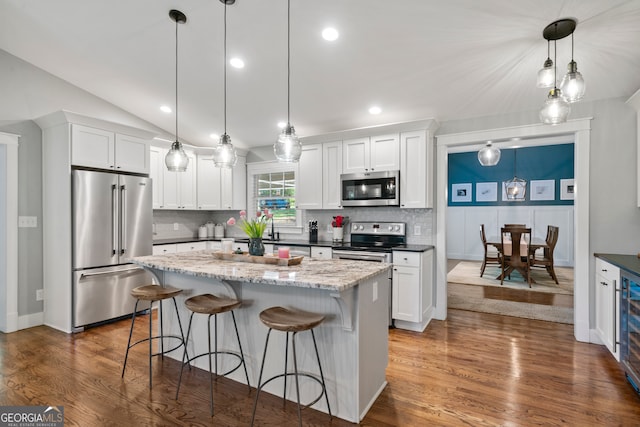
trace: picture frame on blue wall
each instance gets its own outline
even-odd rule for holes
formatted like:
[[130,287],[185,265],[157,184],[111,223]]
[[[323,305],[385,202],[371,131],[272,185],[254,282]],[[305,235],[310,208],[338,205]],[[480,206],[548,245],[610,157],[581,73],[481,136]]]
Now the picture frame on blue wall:
[[476,184],[476,202],[497,202],[497,182],[480,182]]
[[560,200],[574,200],[575,186],[574,179],[560,179]]
[[460,202],[472,202],[472,183],[461,183],[459,184],[452,184],[451,192],[451,201],[459,203]]
[[551,201],[555,200],[555,180],[530,180],[530,201]]

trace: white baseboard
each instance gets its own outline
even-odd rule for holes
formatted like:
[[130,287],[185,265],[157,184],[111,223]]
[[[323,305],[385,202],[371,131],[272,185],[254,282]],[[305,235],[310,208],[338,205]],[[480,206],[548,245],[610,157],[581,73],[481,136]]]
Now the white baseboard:
[[18,319],[18,329],[20,330],[42,325],[44,324],[44,312],[38,312],[40,313],[35,313],[27,315],[19,316]]

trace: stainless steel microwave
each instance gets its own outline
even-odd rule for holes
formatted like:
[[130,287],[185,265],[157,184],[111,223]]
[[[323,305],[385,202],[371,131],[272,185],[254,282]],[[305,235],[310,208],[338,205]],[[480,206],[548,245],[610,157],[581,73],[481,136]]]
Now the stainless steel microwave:
[[399,206],[399,170],[393,171],[372,172],[349,174],[342,174],[340,178],[341,184],[341,202],[342,206]]

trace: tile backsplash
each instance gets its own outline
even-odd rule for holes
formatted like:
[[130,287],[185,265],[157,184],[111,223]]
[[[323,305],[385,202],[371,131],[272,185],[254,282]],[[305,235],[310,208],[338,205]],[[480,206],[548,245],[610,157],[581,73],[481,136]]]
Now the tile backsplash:
[[[308,234],[306,227],[309,221],[317,220],[319,229],[318,240],[325,241],[333,239],[329,226],[334,216],[341,215],[348,218],[347,226],[350,222],[357,221],[372,221],[405,222],[407,226],[407,239],[409,244],[435,244],[435,238],[433,234],[435,227],[435,212],[431,209],[404,209],[389,207],[359,207],[334,210],[305,210],[301,212],[302,223],[305,227],[304,231],[298,229],[291,233],[284,234],[286,230],[276,227],[276,231],[280,231],[282,240],[308,241]],[[225,224],[227,220],[232,216],[238,217],[238,211],[212,211],[154,210],[153,214],[154,228],[154,239],[162,239],[198,236],[198,227],[209,221]],[[246,237],[238,227],[226,227],[225,236],[236,237]],[[345,241],[349,241],[350,237],[347,227],[344,236]],[[178,229],[174,230],[176,223]]]

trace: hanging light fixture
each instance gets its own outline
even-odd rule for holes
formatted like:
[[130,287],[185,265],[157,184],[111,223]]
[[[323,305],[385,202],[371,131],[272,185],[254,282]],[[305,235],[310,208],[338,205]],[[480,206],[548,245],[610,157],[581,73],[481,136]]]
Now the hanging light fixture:
[[[550,41],[554,41],[553,82],[553,87],[549,92],[548,97],[543,107],[540,112],[540,119],[543,123],[553,125],[565,122],[570,112],[569,102],[574,102],[582,98],[584,94],[584,81],[581,74],[577,70],[577,65],[573,59],[573,34],[577,24],[576,19],[566,18],[551,22],[543,31],[543,37],[548,41],[548,53]],[[569,73],[564,77],[560,90],[557,86],[557,41],[570,35],[572,36],[572,59],[568,66]],[[541,83],[541,72],[546,76],[546,66],[549,62],[545,62],[545,68],[538,73],[538,82],[539,88]],[[564,93],[564,90],[568,90],[570,94]]]
[[548,88],[554,86],[554,80],[555,76],[554,71],[554,62],[550,58],[550,40],[547,40],[548,44],[548,57],[545,61],[541,70],[539,70],[537,77],[537,87],[542,88]]
[[175,118],[176,122],[175,129],[175,142],[173,142],[170,149],[165,157],[165,163],[168,170],[176,172],[185,172],[189,163],[189,159],[180,142],[178,136],[178,24],[186,23],[186,17],[181,11],[175,10],[171,10],[169,13],[170,18],[176,23],[175,38],[176,39],[175,54],[176,61],[175,62],[175,77],[176,81],[175,88]]
[[227,133],[226,125],[227,121],[227,116],[226,112],[227,106],[227,28],[227,5],[231,5],[235,3],[235,0],[219,0],[225,5],[224,8],[224,132],[214,150],[213,156],[213,160],[216,167],[225,168],[232,168],[237,162],[237,156],[236,151],[231,142],[231,138]]
[[477,156],[478,156],[478,160],[482,166],[494,166],[498,163],[500,159],[501,153],[500,149],[492,146],[492,142],[487,140],[486,146],[479,150]]
[[510,180],[504,182],[504,186],[506,195],[508,201],[523,201],[525,198],[527,181],[523,179],[517,177],[517,148],[514,151],[514,177]]
[[573,58],[574,42],[573,31],[571,34],[571,54],[572,56],[571,61],[568,65],[568,71],[563,78],[560,86],[564,97],[567,102],[572,103],[580,100],[584,96],[585,90],[585,83],[581,74],[577,69],[577,64]]
[[290,0],[287,0],[287,122],[282,132],[279,136],[277,141],[274,145],[274,153],[277,159],[281,162],[297,162],[300,158],[302,151],[302,146],[297,136],[296,136],[294,127],[290,124]]

